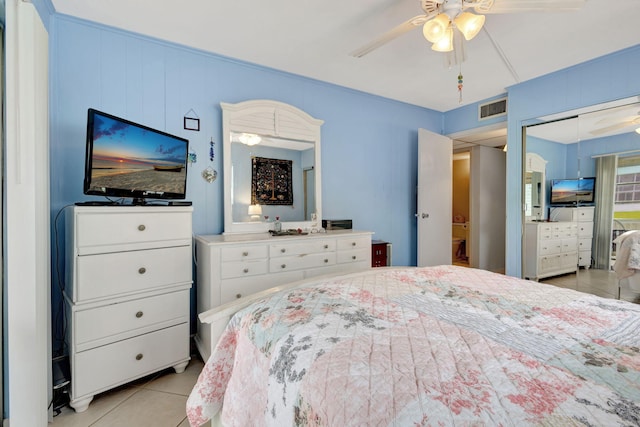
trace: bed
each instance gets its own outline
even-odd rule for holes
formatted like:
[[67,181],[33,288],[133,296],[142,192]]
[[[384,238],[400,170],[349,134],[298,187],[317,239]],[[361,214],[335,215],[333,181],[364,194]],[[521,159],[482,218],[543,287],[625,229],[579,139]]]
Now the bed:
[[[603,298],[476,269],[452,266],[425,267],[378,268],[347,275],[312,279],[257,297],[253,302],[232,315],[187,401],[187,415],[192,426],[199,426],[211,418],[225,426],[509,426],[540,425],[621,426],[640,425],[640,305]],[[231,306],[203,315],[203,319],[230,315]]]

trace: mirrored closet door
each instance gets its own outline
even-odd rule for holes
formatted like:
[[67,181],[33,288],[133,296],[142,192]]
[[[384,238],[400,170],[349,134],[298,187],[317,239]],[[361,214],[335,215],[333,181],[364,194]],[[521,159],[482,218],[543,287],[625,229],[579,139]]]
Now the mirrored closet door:
[[640,229],[640,102],[635,98],[540,119],[523,130],[524,153],[523,184],[524,227],[523,246],[523,277],[611,298],[617,298],[619,290],[621,299],[640,301],[640,294],[625,286],[619,289],[616,275],[613,269],[617,256],[615,238],[628,231]]

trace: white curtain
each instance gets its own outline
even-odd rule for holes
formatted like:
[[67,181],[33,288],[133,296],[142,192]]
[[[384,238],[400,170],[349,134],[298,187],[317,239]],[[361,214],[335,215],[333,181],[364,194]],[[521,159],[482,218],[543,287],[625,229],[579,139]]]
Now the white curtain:
[[601,269],[610,269],[612,231],[613,211],[615,197],[615,187],[617,171],[617,155],[610,155],[596,158],[596,179],[594,233],[593,246],[594,268]]

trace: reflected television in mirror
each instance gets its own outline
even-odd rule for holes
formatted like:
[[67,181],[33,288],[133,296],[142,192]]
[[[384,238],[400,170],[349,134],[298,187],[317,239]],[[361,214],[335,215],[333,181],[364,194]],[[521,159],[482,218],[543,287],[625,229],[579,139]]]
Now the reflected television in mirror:
[[589,178],[566,179],[554,179],[551,183],[551,190],[550,203],[553,205],[566,205],[591,204],[594,202],[595,190],[595,177],[587,177]]

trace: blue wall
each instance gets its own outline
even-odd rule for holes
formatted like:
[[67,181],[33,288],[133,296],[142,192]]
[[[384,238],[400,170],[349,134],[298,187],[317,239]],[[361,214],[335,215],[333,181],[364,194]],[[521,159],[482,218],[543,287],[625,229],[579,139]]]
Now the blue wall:
[[640,79],[632,77],[640,74],[640,44],[627,49],[535,79],[508,88],[508,143],[509,149],[507,153],[507,231],[506,242],[507,248],[506,273],[515,276],[521,276],[522,214],[521,210],[522,190],[522,126],[533,123],[536,118],[623,98],[640,95]]
[[600,138],[596,138],[572,144],[564,144],[533,137],[526,137],[526,151],[538,154],[547,161],[546,168],[546,205],[550,206],[550,184],[552,179],[572,179],[582,177],[591,177],[596,176],[596,165],[595,156],[613,153],[621,153],[640,149],[640,137],[636,134],[632,132],[618,135]]
[[[376,237],[390,241],[394,244],[394,263],[401,265],[415,264],[416,255],[413,216],[415,208],[417,129],[422,128],[441,133],[442,113],[320,82],[141,37],[62,16],[57,16],[51,37],[52,61],[51,75],[52,101],[51,117],[52,215],[65,205],[87,198],[82,193],[86,116],[86,109],[91,107],[187,138],[199,161],[190,168],[188,179],[188,199],[194,202],[194,232],[200,235],[223,232],[223,198],[222,178],[209,185],[199,176],[202,170],[211,165],[221,174],[221,102],[233,103],[251,99],[271,99],[289,103],[324,121],[322,128],[322,162],[323,218],[352,218],[356,228],[376,231]],[[201,119],[201,132],[183,130],[183,117],[192,108]],[[216,158],[212,164],[208,158],[209,142],[212,137],[216,143]]]
[[[596,171],[595,160],[594,156],[611,153],[621,153],[640,149],[640,137],[637,133],[631,132],[610,137],[596,138],[580,142],[579,152],[576,146],[572,147],[577,152],[573,155],[579,159],[580,171],[580,176],[585,177],[596,176]],[[577,177],[577,171],[574,170],[573,172]]]
[[[352,218],[356,228],[374,230],[377,238],[394,243],[393,263],[397,265],[416,265],[415,218],[417,159],[417,128],[448,134],[502,121],[504,117],[481,123],[477,120],[477,104],[468,105],[445,114],[332,85],[96,25],[55,14],[49,26],[51,46],[51,188],[52,221],[63,206],[83,199],[82,184],[86,110],[91,107],[187,138],[200,160],[189,169],[188,198],[194,202],[194,232],[200,235],[223,232],[222,179],[208,185],[199,175],[209,165],[221,173],[221,102],[233,103],[251,99],[271,99],[289,103],[324,121],[322,129],[322,162],[323,218]],[[507,273],[519,277],[521,265],[521,206],[522,126],[537,117],[639,94],[640,80],[629,77],[640,73],[640,47],[635,47],[508,88],[507,219]],[[201,118],[201,132],[182,130],[182,118],[192,108]],[[208,143],[212,137],[216,143],[217,157],[211,164],[208,160]],[[573,166],[567,161],[567,172]]]
[[[630,48],[512,86],[507,89],[507,135],[508,150],[507,154],[506,245],[506,273],[513,276],[521,277],[522,213],[522,167],[523,163],[522,126],[541,122],[537,118],[640,94],[640,79],[633,77],[640,75],[640,44]],[[504,120],[504,117],[494,121],[480,122],[477,117],[477,103],[446,112],[444,120],[444,134],[460,132],[491,124]],[[567,152],[567,169],[577,170],[577,152],[571,153]]]
[[[223,231],[223,183],[221,178],[210,184],[201,177],[201,172],[211,165],[222,178],[222,139],[220,102],[234,103],[254,99],[270,99],[288,103],[324,121],[322,128],[322,202],[324,218],[352,218],[355,228],[375,231],[375,238],[392,242],[394,265],[416,265],[416,236],[417,134],[420,127],[441,134],[443,117],[441,113],[317,81],[194,50],[60,15],[54,15],[50,21],[51,81],[51,206],[52,225],[62,207],[90,197],[83,196],[83,176],[87,111],[90,107],[189,139],[198,161],[189,167],[187,197],[194,205],[193,228],[195,234],[217,234]],[[200,118],[200,132],[183,130],[183,118],[192,109]],[[54,271],[52,303],[55,311],[59,304],[58,276]],[[64,225],[59,218],[53,233],[52,248],[64,232]],[[209,140],[215,140],[216,160],[209,162]],[[63,269],[63,254],[53,253],[53,265]]]
[[479,120],[478,110],[480,105],[492,102],[507,97],[507,94],[502,94],[476,103],[465,105],[445,113],[444,126],[444,135],[451,135],[456,133],[478,128],[490,126],[494,126],[507,121],[507,116],[500,116]]

